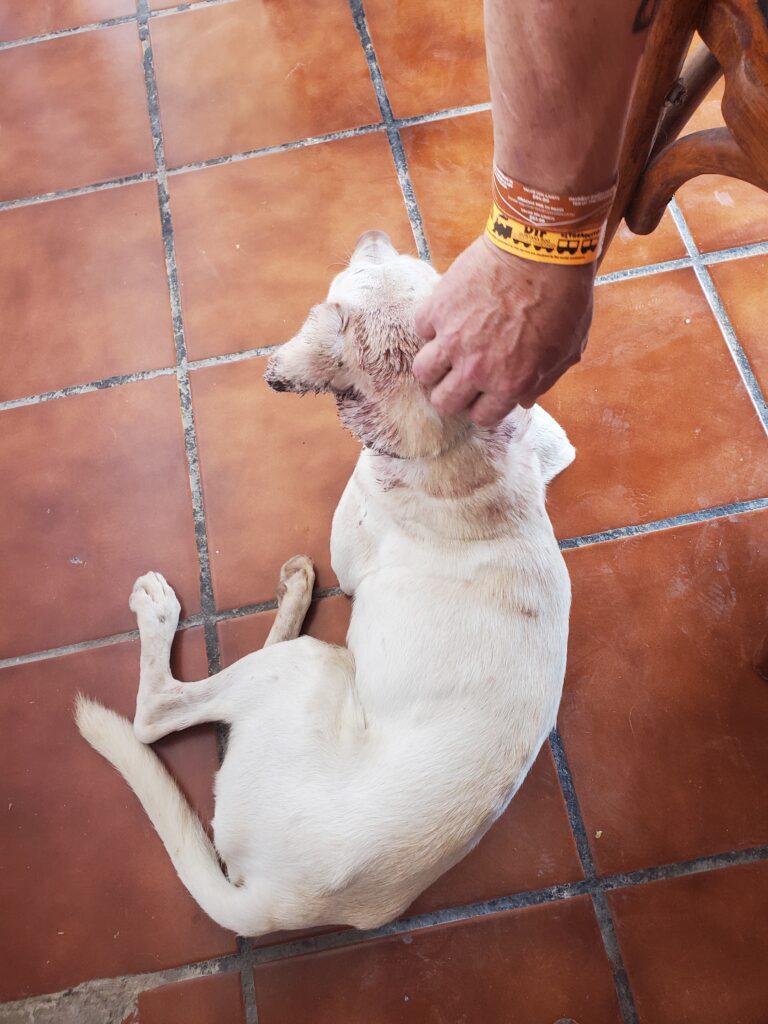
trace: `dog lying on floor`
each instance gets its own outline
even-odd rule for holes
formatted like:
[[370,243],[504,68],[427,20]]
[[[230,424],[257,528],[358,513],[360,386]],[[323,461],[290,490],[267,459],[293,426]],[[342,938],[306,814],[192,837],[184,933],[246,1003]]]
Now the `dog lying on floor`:
[[[355,599],[346,648],[298,636],[315,581],[311,561],[302,555],[291,559],[281,570],[277,614],[265,647],[203,682],[180,684],[172,678],[168,661],[180,607],[167,582],[155,572],[138,579],[130,599],[142,640],[140,679],[134,724],[80,695],[75,712],[81,735],[125,777],[153,822],[184,885],[211,919],[244,936],[330,924],[372,928],[399,916],[421,891],[471,850],[514,796],[556,719],[565,665],[571,586],[544,507],[545,484],[572,461],[575,453],[561,428],[541,408],[517,409],[495,430],[476,429],[464,415],[441,419],[412,375],[411,364],[420,344],[413,327],[416,306],[438,280],[431,266],[397,252],[382,232],[368,232],[296,337],[275,351],[265,377],[274,390],[335,394],[341,420],[365,446],[335,513],[331,542],[333,567],[344,591]],[[215,720],[231,726],[226,755],[216,778],[215,847],[149,744],[168,733]]]

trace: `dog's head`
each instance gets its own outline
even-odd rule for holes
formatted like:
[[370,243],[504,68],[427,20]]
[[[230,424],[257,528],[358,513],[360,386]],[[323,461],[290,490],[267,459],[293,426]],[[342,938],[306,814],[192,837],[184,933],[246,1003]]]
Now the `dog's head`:
[[371,451],[406,459],[434,455],[451,446],[468,425],[464,417],[441,418],[429,403],[428,396],[412,374],[413,359],[423,343],[414,330],[415,308],[433,289],[439,277],[431,266],[411,256],[398,254],[386,233],[371,230],[361,236],[348,265],[332,282],[326,302],[313,308],[297,335],[279,348],[269,362],[264,380],[276,391],[331,393],[335,396],[342,421]]

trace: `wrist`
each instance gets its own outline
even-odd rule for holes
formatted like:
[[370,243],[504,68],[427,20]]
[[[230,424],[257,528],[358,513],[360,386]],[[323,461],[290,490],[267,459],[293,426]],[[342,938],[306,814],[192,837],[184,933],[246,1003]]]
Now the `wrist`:
[[564,195],[578,195],[598,193],[611,188],[617,179],[619,162],[619,154],[614,145],[608,153],[603,147],[586,147],[579,162],[563,161],[567,166],[553,167],[550,160],[543,166],[538,155],[522,152],[519,145],[502,146],[497,143],[494,147],[494,166],[500,168],[508,175],[547,191]]
[[597,262],[563,267],[549,263],[529,261],[514,254],[501,249],[493,243],[485,232],[478,241],[490,266],[498,268],[500,272],[518,277],[522,274],[541,280],[558,280],[564,277],[568,277],[592,284],[597,275]]
[[486,236],[500,250],[525,260],[570,267],[595,263],[600,255],[608,217],[616,195],[616,181],[607,188],[596,193],[576,194],[554,193],[543,188],[537,183],[525,183],[494,164],[492,183],[492,201],[490,215],[486,225]]

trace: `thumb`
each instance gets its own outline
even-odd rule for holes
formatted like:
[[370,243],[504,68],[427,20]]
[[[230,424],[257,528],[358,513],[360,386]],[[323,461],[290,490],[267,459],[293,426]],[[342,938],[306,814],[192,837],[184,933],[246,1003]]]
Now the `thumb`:
[[428,299],[422,303],[416,311],[415,320],[415,329],[417,334],[426,341],[430,341],[436,337],[436,329],[431,318],[431,301]]

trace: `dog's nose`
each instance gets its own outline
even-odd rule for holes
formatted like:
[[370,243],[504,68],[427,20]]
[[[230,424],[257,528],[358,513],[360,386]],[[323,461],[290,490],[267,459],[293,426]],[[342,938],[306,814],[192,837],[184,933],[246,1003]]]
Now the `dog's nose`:
[[394,247],[388,234],[384,231],[373,229],[364,232],[358,239],[355,250],[354,255],[366,255],[374,253],[383,249],[388,249],[394,251]]
[[365,244],[371,242],[382,242],[391,245],[391,240],[388,234],[382,230],[374,229],[363,232],[360,236],[357,243],[357,247],[360,247]]
[[283,392],[289,390],[289,384],[284,378],[280,377],[275,368],[271,364],[272,360],[268,365],[266,371],[263,376],[264,380],[271,389],[278,392]]

